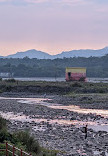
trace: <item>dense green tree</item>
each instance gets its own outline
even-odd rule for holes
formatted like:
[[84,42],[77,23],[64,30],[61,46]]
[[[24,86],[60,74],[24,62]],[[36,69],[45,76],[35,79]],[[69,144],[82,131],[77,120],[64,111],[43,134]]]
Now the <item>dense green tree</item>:
[[87,58],[81,57],[67,58],[59,59],[50,60],[52,59],[35,59],[37,58],[29,59],[28,57],[22,58],[24,59],[14,58],[1,58],[0,61],[0,72],[9,72],[14,73],[14,76],[17,77],[64,77],[65,75],[65,68],[68,67],[86,67],[87,69],[87,76],[90,77],[108,77],[108,55],[101,57],[91,57]]

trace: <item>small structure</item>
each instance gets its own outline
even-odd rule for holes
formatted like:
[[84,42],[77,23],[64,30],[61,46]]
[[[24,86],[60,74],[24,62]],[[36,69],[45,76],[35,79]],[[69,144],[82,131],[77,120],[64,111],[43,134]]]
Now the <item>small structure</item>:
[[67,67],[66,70],[66,81],[86,81],[86,68],[80,67]]
[[9,72],[0,72],[0,78],[9,78],[13,77],[14,74]]

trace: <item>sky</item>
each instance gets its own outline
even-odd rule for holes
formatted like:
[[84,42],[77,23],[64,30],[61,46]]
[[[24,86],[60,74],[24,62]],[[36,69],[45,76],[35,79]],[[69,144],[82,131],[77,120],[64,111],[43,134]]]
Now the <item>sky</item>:
[[30,49],[34,49],[43,51],[53,55],[54,54],[60,53],[63,51],[67,51],[75,49],[99,49],[108,46],[108,0],[0,0],[0,56],[4,56],[15,53],[21,51],[25,51]]

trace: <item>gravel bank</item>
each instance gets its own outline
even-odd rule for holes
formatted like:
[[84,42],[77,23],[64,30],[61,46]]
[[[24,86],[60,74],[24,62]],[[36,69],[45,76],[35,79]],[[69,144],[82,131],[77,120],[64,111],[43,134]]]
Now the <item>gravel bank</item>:
[[[11,120],[11,121],[8,125],[10,131],[22,130],[29,129],[32,134],[39,141],[42,146],[52,149],[55,149],[59,151],[58,155],[65,156],[84,156],[82,155],[91,156],[100,156],[102,155],[107,156],[108,150],[108,132],[102,131],[93,131],[92,129],[88,129],[88,135],[87,139],[85,139],[85,135],[82,127],[77,127],[73,124],[65,124],[51,123],[50,120],[54,120],[58,119],[61,120],[61,119],[69,121],[73,121],[77,119],[78,121],[99,120],[103,120],[103,117],[94,115],[95,114],[80,114],[66,110],[62,110],[49,108],[48,107],[37,104],[38,105],[23,103],[19,103],[18,100],[14,99],[0,99],[0,111],[5,112],[12,112],[17,115],[17,113],[21,113],[26,116],[29,116],[30,119],[45,119],[45,121],[37,122],[33,121],[29,122],[25,122],[21,121],[17,121]],[[76,101],[77,105],[79,105],[76,100],[72,101],[73,97],[72,98],[68,98],[64,96],[54,96],[50,98],[52,98],[52,102],[60,103],[66,105],[72,104]],[[23,93],[22,97],[37,97],[37,95],[30,95],[24,96],[24,94]],[[20,97],[20,94],[18,94],[17,97]],[[83,105],[83,107],[87,107],[86,105]],[[21,114],[19,114],[20,118]]]

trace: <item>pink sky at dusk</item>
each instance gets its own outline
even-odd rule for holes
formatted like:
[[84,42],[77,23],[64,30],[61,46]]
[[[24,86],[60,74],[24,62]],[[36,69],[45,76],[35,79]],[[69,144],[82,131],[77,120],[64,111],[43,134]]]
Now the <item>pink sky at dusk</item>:
[[47,52],[50,54],[56,54],[65,51],[75,49],[97,49],[102,48],[108,45],[108,0],[0,0],[0,56],[3,55],[3,56],[21,51],[25,51],[29,49],[35,49]]

